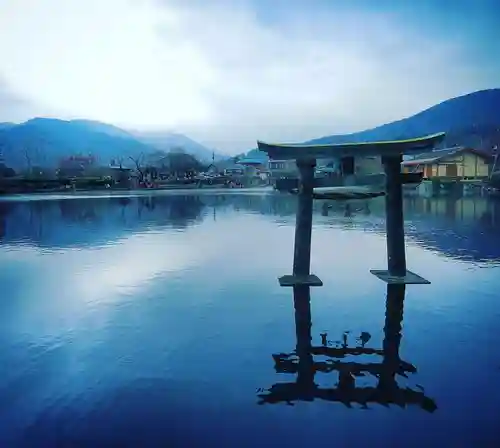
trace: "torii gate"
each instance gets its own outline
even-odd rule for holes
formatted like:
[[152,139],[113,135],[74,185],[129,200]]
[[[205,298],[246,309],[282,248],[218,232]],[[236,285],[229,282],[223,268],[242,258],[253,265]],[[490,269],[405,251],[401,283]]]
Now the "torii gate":
[[[387,283],[387,292],[383,348],[379,349],[365,347],[366,340],[356,347],[349,347],[346,340],[341,347],[330,347],[326,338],[326,334],[322,334],[322,346],[312,346],[311,330],[312,326],[310,302],[310,286],[294,286],[294,299],[296,335],[296,349],[294,353],[273,354],[276,373],[297,374],[296,382],[277,383],[268,389],[258,390],[259,404],[273,404],[284,402],[293,405],[293,401],[312,401],[316,399],[341,403],[351,408],[351,403],[357,403],[366,408],[370,404],[377,403],[386,406],[393,404],[402,407],[409,405],[417,405],[427,412],[434,412],[437,408],[436,403],[421,390],[399,387],[396,380],[396,375],[407,377],[407,373],[415,373],[417,370],[415,366],[400,359],[399,351],[401,336],[405,290],[406,285]],[[339,371],[339,380],[335,387],[321,388],[314,381],[316,372],[332,372]],[[382,362],[344,362],[340,360],[348,355],[363,355],[374,354],[382,357]],[[361,387],[356,385],[356,377],[367,373],[378,378],[376,386]],[[314,361],[314,355],[322,355],[331,359],[325,361]]]
[[[266,152],[270,159],[286,160],[295,159],[299,172],[298,205],[296,219],[293,273],[279,278],[280,286],[323,286],[322,281],[310,272],[312,221],[312,199],[373,197],[385,194],[386,208],[386,230],[388,265],[388,270],[371,270],[370,272],[389,284],[427,284],[431,282],[406,269],[402,190],[403,183],[419,182],[422,178],[414,173],[401,174],[402,154],[415,154],[431,150],[444,139],[444,132],[418,138],[406,140],[321,145],[271,144],[257,141],[259,150]],[[339,187],[328,189],[330,194],[314,189],[314,174],[317,158],[365,156],[381,156],[385,174],[385,191],[378,192],[359,191],[359,187]]]

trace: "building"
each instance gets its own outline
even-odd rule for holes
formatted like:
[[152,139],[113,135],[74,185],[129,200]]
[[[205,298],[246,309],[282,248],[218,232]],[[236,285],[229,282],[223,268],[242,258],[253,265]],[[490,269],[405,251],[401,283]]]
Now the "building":
[[91,155],[86,156],[80,155],[74,155],[64,158],[59,161],[58,173],[60,177],[77,177],[84,176],[88,170],[96,166],[97,162],[95,156]]
[[267,184],[269,177],[268,159],[260,158],[242,157],[237,159],[237,166],[243,168],[243,172],[241,182],[246,186],[256,186],[264,184]]
[[[383,173],[383,169],[380,156],[366,156],[364,157],[345,157],[340,159],[330,158],[317,160],[316,177],[333,177],[353,175],[363,176],[373,174]],[[290,178],[298,178],[298,172],[295,160],[269,160],[269,168],[271,180],[274,184],[277,179]]]
[[242,165],[235,163],[236,164],[227,165],[224,169],[224,174],[228,176],[244,176],[245,174],[245,167]]
[[103,177],[109,177],[116,183],[123,185],[128,185],[129,182],[132,175],[132,168],[124,168],[123,166],[112,164],[108,167],[104,167],[103,172]]
[[402,172],[423,172],[423,180],[456,181],[464,181],[483,180],[489,178],[491,156],[485,152],[471,148],[463,147],[454,147],[418,155],[414,159],[408,160],[402,162]]
[[354,174],[362,176],[383,173],[384,170],[380,156],[367,156],[363,157],[356,157],[354,161]]
[[[276,181],[277,179],[288,178],[298,178],[298,169],[295,160],[269,160],[268,165],[271,181]],[[337,161],[326,159],[319,159],[317,162],[317,173],[328,174],[338,171],[338,165]]]
[[237,163],[245,168],[245,174],[252,176],[258,175],[262,172],[268,172],[268,163],[267,159],[251,158],[246,157],[239,159]]
[[295,160],[269,160],[268,165],[270,176],[271,183],[275,183],[277,179],[288,178],[298,178],[298,172]]
[[206,173],[211,175],[215,175],[219,174],[219,170],[217,166],[213,163],[211,163],[207,168],[205,171]]

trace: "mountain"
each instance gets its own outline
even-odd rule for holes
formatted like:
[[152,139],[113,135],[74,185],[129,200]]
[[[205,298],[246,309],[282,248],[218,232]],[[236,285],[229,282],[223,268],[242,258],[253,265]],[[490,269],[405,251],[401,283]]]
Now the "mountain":
[[136,157],[141,154],[148,154],[157,153],[159,148],[163,151],[167,151],[176,147],[181,147],[187,152],[197,157],[204,155],[203,159],[208,159],[207,153],[212,157],[212,151],[180,134],[175,134],[175,138],[171,138],[171,134],[164,135],[156,134],[155,139],[139,137],[134,133],[109,124],[88,120],[64,120],[49,118],[35,118],[20,124],[0,123],[0,151],[7,165],[16,169],[25,168],[28,164],[53,167],[57,165],[60,159],[72,155],[94,154],[102,165],[107,164],[113,159],[122,158],[125,166],[132,164],[130,157]]
[[94,154],[102,164],[108,164],[111,159],[121,156],[125,159],[144,153],[151,153],[154,149],[130,137],[113,135],[92,129],[88,124],[80,121],[67,121],[49,118],[35,118],[24,123],[5,128],[0,128],[0,148],[7,165],[16,169],[25,168],[29,161],[30,165],[56,166],[61,158],[78,154]]
[[108,124],[97,121],[80,119],[76,119],[71,121],[72,125],[80,127],[82,129],[87,130],[93,132],[101,132],[114,137],[119,137],[124,138],[135,139],[134,135],[130,132],[113,125]]
[[344,135],[334,135],[319,138],[306,142],[310,144],[343,143],[362,141],[372,141],[411,138],[445,131],[447,135],[444,144],[450,146],[458,144],[463,145],[471,145],[485,149],[491,149],[492,144],[500,144],[500,89],[490,89],[475,92],[462,96],[447,100],[410,117],[363,131]]
[[215,161],[223,160],[228,157],[223,156],[193,140],[181,134],[175,133],[158,131],[146,132],[136,131],[133,134],[138,140],[159,150],[163,151],[167,151],[174,148],[183,148],[188,153],[194,156],[199,160],[204,162],[208,162],[212,161],[212,156],[215,155]]
[[[386,124],[370,129],[349,134],[325,136],[305,142],[307,144],[349,143],[354,142],[391,140],[417,137],[444,131],[447,136],[441,146],[453,146],[458,145],[471,146],[489,151],[497,144],[500,149],[500,89],[490,89],[476,92],[447,100],[410,117]],[[247,153],[253,157],[266,157],[265,153],[254,149]]]

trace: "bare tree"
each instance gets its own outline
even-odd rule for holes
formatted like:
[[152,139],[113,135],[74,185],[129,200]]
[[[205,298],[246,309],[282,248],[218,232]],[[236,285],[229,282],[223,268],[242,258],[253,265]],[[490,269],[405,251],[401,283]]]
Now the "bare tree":
[[40,162],[42,152],[40,148],[34,145],[28,145],[24,147],[23,153],[26,163],[27,172],[31,174],[32,170],[35,165]]
[[137,157],[129,156],[129,159],[135,164],[136,170],[139,175],[139,180],[142,182],[144,179],[144,168],[143,166],[145,157],[143,153],[140,153]]
[[30,173],[31,172],[32,164],[32,158],[31,151],[29,147],[25,147],[24,150],[24,155],[26,162],[27,167],[27,171]]
[[119,156],[118,158],[117,156],[116,162],[121,170],[122,168],[123,170],[123,160],[124,162],[123,156]]

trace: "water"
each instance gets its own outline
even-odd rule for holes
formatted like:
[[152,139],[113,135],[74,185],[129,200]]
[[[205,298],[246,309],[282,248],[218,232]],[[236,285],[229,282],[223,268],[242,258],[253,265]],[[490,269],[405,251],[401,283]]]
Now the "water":
[[[500,439],[497,432],[500,370],[500,305],[498,301],[500,285],[500,204],[481,198],[407,200],[408,267],[433,283],[390,290],[368,270],[386,267],[383,199],[346,209],[339,206],[329,209],[315,203],[311,270],[325,282],[322,288],[312,288],[309,308],[305,291],[294,291],[278,286],[277,277],[292,271],[295,198],[275,194],[182,196],[170,195],[130,197],[40,197],[8,199],[0,202],[0,377],[0,446],[155,446],[170,447],[347,446],[494,446]],[[346,365],[355,376],[347,375]]]

